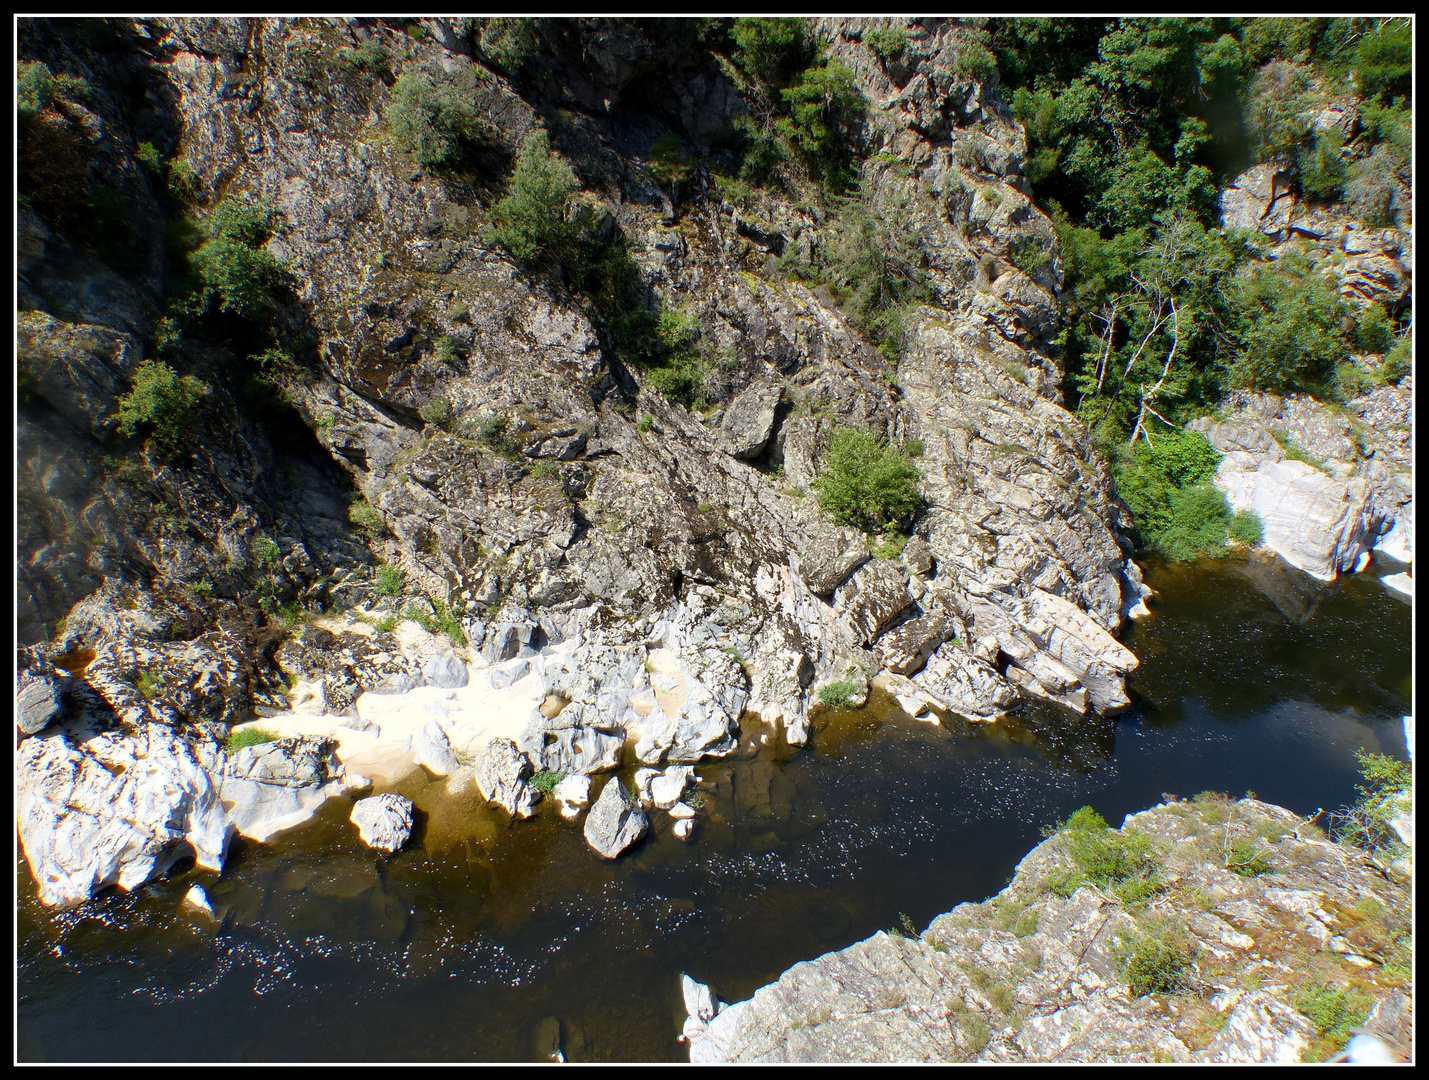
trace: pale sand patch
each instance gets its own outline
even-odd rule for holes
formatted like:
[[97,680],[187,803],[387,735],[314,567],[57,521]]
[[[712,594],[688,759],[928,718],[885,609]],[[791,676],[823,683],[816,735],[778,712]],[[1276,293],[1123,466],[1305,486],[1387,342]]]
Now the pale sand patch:
[[664,647],[649,650],[647,666],[657,702],[666,717],[678,717],[683,713],[687,692],[685,677],[680,669],[677,656],[673,650]]
[[409,743],[430,720],[437,720],[459,756],[472,760],[492,738],[517,739],[545,698],[544,687],[533,656],[533,671],[509,687],[493,690],[488,679],[494,665],[466,660],[469,678],[466,686],[455,690],[421,686],[401,695],[363,694],[356,701],[358,716],[379,726],[378,734],[342,727],[343,717],[293,711],[235,726],[235,731],[247,727],[266,729],[282,737],[308,735],[335,739],[339,759],[347,770],[383,786],[394,784],[417,768]]

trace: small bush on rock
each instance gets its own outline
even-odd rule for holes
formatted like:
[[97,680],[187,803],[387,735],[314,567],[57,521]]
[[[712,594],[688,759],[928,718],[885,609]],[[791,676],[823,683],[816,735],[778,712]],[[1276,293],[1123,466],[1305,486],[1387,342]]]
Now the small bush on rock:
[[857,681],[850,679],[845,679],[832,682],[821,688],[818,695],[821,703],[836,708],[851,708],[859,698],[860,686]]
[[209,394],[209,386],[193,376],[179,376],[163,361],[145,360],[136,371],[131,390],[118,400],[117,429],[122,436],[132,436],[140,426],[152,426],[154,443],[163,448],[172,448],[190,430],[203,400]]
[[838,525],[851,525],[871,534],[892,527],[906,532],[921,505],[917,482],[922,474],[904,452],[864,428],[843,428],[834,433],[824,458],[822,475],[814,482],[821,508]]
[[387,123],[397,144],[425,168],[440,168],[458,163],[466,149],[490,140],[489,132],[477,117],[473,100],[477,81],[474,69],[469,65],[462,65],[452,72],[421,69],[405,72],[399,77],[393,89]]
[[1263,524],[1259,516],[1255,511],[1247,510],[1235,511],[1230,521],[1229,530],[1230,537],[1239,543],[1249,547],[1257,547],[1262,543],[1264,534]]
[[549,137],[545,131],[539,129],[528,135],[518,156],[505,195],[492,209],[495,239],[517,260],[528,265],[549,267],[560,264],[572,254],[575,230],[567,220],[566,205],[579,187],[574,171],[566,160],[551,149]]
[[1194,955],[1183,934],[1170,926],[1158,926],[1147,929],[1136,937],[1125,954],[1124,971],[1131,994],[1138,997],[1158,993],[1169,993],[1186,986]]
[[279,741],[280,736],[270,731],[259,728],[244,728],[233,732],[229,735],[225,743],[225,750],[231,754],[243,748]]
[[530,778],[528,782],[545,796],[549,797],[557,785],[566,777],[560,772],[542,769],[534,773]]

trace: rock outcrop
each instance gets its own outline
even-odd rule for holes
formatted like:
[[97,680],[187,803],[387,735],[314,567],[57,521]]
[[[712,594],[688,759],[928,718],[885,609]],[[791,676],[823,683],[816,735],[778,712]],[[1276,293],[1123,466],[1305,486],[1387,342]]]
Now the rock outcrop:
[[1325,581],[1364,567],[1372,550],[1397,561],[1408,561],[1412,553],[1413,511],[1412,461],[1407,455],[1411,390],[1382,387],[1337,411],[1308,398],[1239,393],[1232,397],[1223,419],[1201,418],[1187,426],[1202,433],[1224,457],[1214,479],[1234,509],[1255,511],[1264,528],[1263,545],[1293,566]]
[[620,779],[616,776],[608,781],[588,813],[584,827],[584,836],[592,848],[605,859],[614,859],[646,834],[649,824],[648,819],[637,803],[631,799]]
[[[774,188],[730,201],[702,157],[747,107],[714,55],[688,44],[672,63],[664,46],[599,20],[572,24],[572,34],[617,36],[631,55],[578,49],[552,30],[534,82],[482,65],[460,20],[435,20],[418,36],[392,20],[168,19],[112,20],[113,47],[95,50],[56,21],[25,20],[20,52],[85,79],[95,93],[52,117],[131,208],[123,267],[67,222],[20,208],[20,623],[24,640],[95,653],[91,677],[127,724],[200,725],[215,740],[257,712],[353,713],[358,695],[465,685],[470,657],[503,665],[487,677],[498,691],[537,675],[549,702],[515,741],[528,767],[588,775],[612,768],[627,744],[645,765],[684,764],[732,753],[747,713],[801,744],[817,688],[849,678],[863,686],[882,669],[916,680],[929,702],[991,720],[1032,694],[1080,711],[1121,709],[1134,657],[1114,639],[1143,590],[1117,534],[1128,526],[1084,425],[1062,407],[1055,345],[1061,272],[1055,227],[1032,203],[1023,169],[1027,141],[995,85],[961,73],[970,28],[952,19],[922,19],[892,68],[853,19],[821,19],[817,32],[869,101],[863,186],[871,212],[921,235],[931,295],[905,319],[905,355],[895,371],[829,294],[780,273],[773,256],[828,249],[835,224]],[[539,126],[576,168],[600,236],[620,243],[646,315],[680,312],[705,376],[705,413],[674,404],[611,338],[613,318],[491,243],[490,205],[512,156]],[[300,372],[255,396],[226,334],[172,333],[164,223],[181,197],[201,220],[224,201],[274,210],[266,251],[290,269],[269,328]],[[830,437],[845,425],[922,447],[922,512],[901,560],[874,559],[867,536],[825,520],[814,489]],[[423,168],[384,132],[402,107],[383,78],[331,65],[359,47],[395,73],[466,71],[491,144],[454,173]],[[205,382],[201,422],[176,442],[120,436],[113,417],[141,362],[162,345],[175,368]],[[675,200],[630,164],[661,134],[675,134],[699,162]],[[508,760],[483,790],[520,816],[531,807]],[[461,769],[434,722],[413,749],[441,776]],[[390,627],[405,615],[464,645],[411,648]],[[184,192],[168,192],[139,160],[141,143],[164,147]],[[636,76],[655,109],[631,126],[620,95]],[[21,688],[25,723],[42,734],[48,690]],[[336,610],[359,612],[371,633],[322,624]]]
[[361,840],[370,847],[390,853],[400,850],[410,838],[413,827],[413,804],[408,798],[391,793],[379,795],[359,800],[354,804],[350,819],[358,828]]
[[[711,1014],[712,994],[685,1026],[692,1061],[851,1062],[1297,1061],[1328,1056],[1343,1048],[1325,1041],[1311,1016],[1316,993],[1345,992],[1371,1016],[1365,1023],[1388,1046],[1409,1047],[1408,999],[1399,991],[1395,965],[1408,962],[1408,876],[1384,872],[1361,852],[1330,843],[1294,814],[1263,802],[1204,797],[1129,815],[1120,833],[1105,830],[1102,837],[1142,844],[1157,868],[1138,900],[1111,881],[1088,881],[1063,832],[1040,845],[1023,860],[1007,888],[984,904],[963,904],[934,920],[917,939],[884,934],[795,967],[748,999]],[[1166,996],[1172,986],[1194,987],[1199,993]]]

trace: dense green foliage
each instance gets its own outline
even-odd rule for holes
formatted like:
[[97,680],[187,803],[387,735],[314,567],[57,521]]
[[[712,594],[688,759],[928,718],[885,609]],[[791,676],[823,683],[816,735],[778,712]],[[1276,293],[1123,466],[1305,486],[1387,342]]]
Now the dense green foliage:
[[477,81],[476,70],[467,63],[450,71],[421,68],[404,72],[393,87],[387,121],[394,139],[424,167],[435,168],[457,164],[466,150],[491,140],[491,136],[477,116],[473,99]]
[[890,528],[906,530],[922,505],[917,485],[922,474],[904,451],[864,428],[841,428],[834,433],[823,459],[822,470],[814,485],[821,509],[837,524],[854,526],[869,534]]
[[135,372],[131,390],[118,399],[117,430],[122,436],[132,436],[140,427],[151,427],[153,444],[162,449],[172,449],[193,424],[203,401],[209,392],[209,387],[199,379],[188,375],[179,376],[166,362],[149,359],[140,364]]
[[535,268],[548,268],[570,259],[577,236],[577,225],[567,219],[567,206],[580,185],[570,164],[551,148],[548,134],[541,128],[528,135],[518,156],[504,196],[492,209],[495,239],[519,261]]
[[791,18],[737,18],[730,31],[730,62],[744,78],[745,97],[752,110],[736,124],[744,140],[741,177],[763,183],[778,179],[797,185],[798,166],[836,193],[845,190],[856,178],[855,150],[867,105],[850,69],[822,55],[803,20]]
[[273,207],[265,202],[246,202],[226,196],[200,224],[205,240],[192,255],[190,260],[200,282],[200,290],[192,309],[199,312],[210,303],[216,303],[217,310],[260,321],[271,315],[286,274],[286,265],[262,247],[275,227],[277,215]]
[[1152,439],[1143,439],[1113,460],[1118,492],[1132,512],[1143,543],[1176,560],[1220,552],[1225,546],[1232,517],[1224,496],[1209,483],[1221,458],[1202,434],[1165,428]]
[[[1259,161],[1274,163],[1308,202],[1337,203],[1369,226],[1392,224],[1410,187],[1409,23],[1402,19],[1143,18],[1139,19],[998,19],[989,24],[1000,73],[1029,136],[1028,174],[1037,201],[1051,211],[1063,242],[1067,326],[1060,338],[1069,401],[1091,425],[1100,446],[1113,458],[1213,407],[1230,388],[1303,393],[1344,400],[1364,389],[1368,379],[1349,359],[1355,353],[1387,354],[1407,340],[1408,311],[1346,303],[1327,269],[1292,256],[1264,262],[1251,238],[1225,234],[1217,225],[1214,194],[1244,168]],[[1151,491],[1134,460],[1119,479],[1143,538],[1170,551],[1210,550],[1229,516],[1207,492],[1171,494],[1191,485],[1177,484]],[[1398,356],[1378,368],[1380,379],[1398,378],[1409,365]]]
[[1148,899],[1159,887],[1152,843],[1147,835],[1127,830],[1112,830],[1101,816],[1088,805],[1074,813],[1052,832],[1062,837],[1062,849],[1070,859],[1070,864],[1048,875],[1045,886],[1057,896],[1071,896],[1080,886],[1088,884],[1111,890],[1123,903],[1133,903]]

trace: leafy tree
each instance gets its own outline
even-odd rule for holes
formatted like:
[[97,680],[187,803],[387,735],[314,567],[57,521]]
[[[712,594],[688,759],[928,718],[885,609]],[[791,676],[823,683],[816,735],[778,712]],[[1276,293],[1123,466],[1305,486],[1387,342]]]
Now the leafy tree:
[[535,21],[529,18],[488,18],[479,20],[480,26],[476,33],[476,44],[479,52],[495,66],[505,71],[513,72],[520,68],[536,51]]
[[477,117],[474,101],[477,77],[474,67],[465,64],[452,71],[420,69],[404,72],[398,79],[393,89],[387,124],[399,146],[427,169],[455,165],[467,149],[491,141],[490,133]]
[[528,135],[516,160],[506,194],[492,209],[495,239],[517,260],[528,265],[550,268],[571,254],[571,248],[577,237],[575,228],[567,218],[566,206],[579,187],[577,178],[569,163],[551,148],[548,134],[541,128]]
[[854,526],[868,533],[909,525],[921,506],[917,483],[922,474],[905,452],[866,429],[846,427],[834,432],[824,457],[822,473],[814,483],[821,508],[837,524]]
[[131,390],[118,400],[117,432],[129,438],[142,426],[151,426],[153,443],[164,449],[172,449],[193,424],[203,400],[209,394],[209,387],[199,379],[188,375],[180,376],[163,361],[146,360],[136,369]]
[[775,88],[787,86],[794,73],[808,61],[812,48],[802,20],[795,18],[737,18],[730,33],[734,46],[732,59],[738,68],[750,77]]
[[1345,330],[1347,311],[1331,278],[1285,258],[1272,265],[1259,264],[1236,282],[1235,299],[1242,312],[1241,345],[1231,369],[1234,385],[1277,392],[1299,389],[1325,394],[1332,393],[1336,367],[1353,349]]
[[211,298],[216,299],[219,310],[259,321],[271,314],[286,272],[285,264],[263,248],[275,226],[278,214],[268,202],[246,202],[228,195],[205,218],[201,228],[205,240],[190,258],[201,284],[201,289],[196,306],[200,312]]

